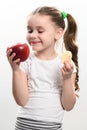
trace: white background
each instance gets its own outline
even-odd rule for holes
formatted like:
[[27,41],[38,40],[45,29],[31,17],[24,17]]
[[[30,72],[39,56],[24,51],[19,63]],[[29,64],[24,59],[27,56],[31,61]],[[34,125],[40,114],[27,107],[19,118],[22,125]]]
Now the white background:
[[79,75],[80,79],[79,83],[80,87],[79,98],[77,101],[76,105],[72,111],[68,112],[65,113],[64,120],[64,130],[87,130],[87,83],[87,72],[86,68],[87,64],[86,60],[87,54],[86,55],[87,49],[87,17],[87,10],[86,1],[82,0],[76,0],[78,1],[70,0],[31,0],[33,1],[27,0],[3,0],[0,4],[0,130],[14,130],[14,127],[16,115],[18,107],[14,100],[12,95],[11,76],[11,69],[6,57],[6,51],[7,47],[18,42],[22,42],[20,43],[26,42],[26,18],[29,13],[34,9],[39,6],[45,5],[58,7],[61,11],[65,11],[72,14],[75,18],[78,24],[78,35],[79,55],[79,61],[80,71]]

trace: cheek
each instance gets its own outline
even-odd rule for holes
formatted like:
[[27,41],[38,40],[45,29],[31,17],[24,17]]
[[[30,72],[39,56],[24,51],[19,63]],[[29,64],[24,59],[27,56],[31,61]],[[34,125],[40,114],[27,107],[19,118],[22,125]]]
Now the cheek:
[[26,35],[26,40],[28,40],[28,35]]
[[26,38],[26,40],[29,41],[30,39],[30,37],[27,33]]
[[55,32],[53,31],[54,32],[50,32],[48,36],[48,37],[50,41],[54,41],[55,39]]
[[50,34],[48,38],[47,36],[47,42],[50,43],[54,42],[55,40],[55,38],[51,35],[50,37]]
[[29,44],[30,44],[30,36],[28,35],[26,35],[26,39]]

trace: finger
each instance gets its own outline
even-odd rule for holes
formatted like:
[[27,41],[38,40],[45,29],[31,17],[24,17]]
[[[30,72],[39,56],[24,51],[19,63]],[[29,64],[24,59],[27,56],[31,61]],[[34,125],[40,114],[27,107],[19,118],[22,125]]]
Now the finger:
[[20,63],[20,58],[19,58],[15,60],[14,59],[13,63],[18,64]]
[[67,71],[67,70],[65,66],[61,69],[65,72]]
[[71,62],[65,62],[64,65],[65,66],[67,70],[69,70],[73,69],[73,66]]
[[7,49],[6,54],[7,52],[7,57],[9,57],[11,55],[12,51],[12,49]]
[[13,59],[16,55],[16,53],[12,53],[10,57],[9,58],[12,62],[13,60]]

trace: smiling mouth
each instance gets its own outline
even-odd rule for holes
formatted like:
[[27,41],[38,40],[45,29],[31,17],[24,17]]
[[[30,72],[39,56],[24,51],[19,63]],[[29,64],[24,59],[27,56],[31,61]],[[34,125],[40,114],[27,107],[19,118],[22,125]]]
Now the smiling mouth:
[[37,44],[41,42],[38,41],[35,41],[31,42],[31,44]]

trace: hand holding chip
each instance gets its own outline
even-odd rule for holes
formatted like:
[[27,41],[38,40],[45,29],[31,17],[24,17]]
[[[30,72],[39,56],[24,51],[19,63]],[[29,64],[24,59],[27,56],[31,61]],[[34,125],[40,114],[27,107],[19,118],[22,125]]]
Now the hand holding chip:
[[62,63],[64,64],[62,68],[62,71],[63,79],[67,79],[71,77],[73,70],[73,65],[71,61],[72,59],[72,53],[69,51],[65,51],[62,55]]

